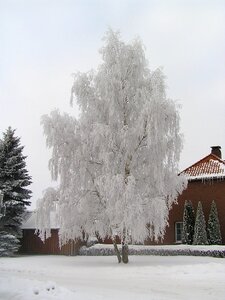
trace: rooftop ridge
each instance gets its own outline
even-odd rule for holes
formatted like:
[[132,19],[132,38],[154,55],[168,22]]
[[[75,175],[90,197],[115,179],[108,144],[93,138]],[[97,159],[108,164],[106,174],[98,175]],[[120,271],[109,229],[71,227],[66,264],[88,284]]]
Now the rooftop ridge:
[[180,171],[179,175],[182,174],[187,176],[189,180],[194,179],[205,179],[209,178],[213,179],[225,177],[225,163],[222,159],[215,155],[211,153],[210,154],[204,157],[181,172]]

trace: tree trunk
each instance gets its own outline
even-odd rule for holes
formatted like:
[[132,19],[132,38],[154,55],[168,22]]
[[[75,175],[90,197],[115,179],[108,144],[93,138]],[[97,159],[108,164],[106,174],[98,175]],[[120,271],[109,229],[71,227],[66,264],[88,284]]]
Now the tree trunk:
[[118,263],[121,263],[121,256],[117,245],[115,240],[113,238],[113,241],[114,249],[118,259]]
[[128,244],[124,242],[122,242],[122,259],[123,263],[127,264],[129,262],[128,255]]

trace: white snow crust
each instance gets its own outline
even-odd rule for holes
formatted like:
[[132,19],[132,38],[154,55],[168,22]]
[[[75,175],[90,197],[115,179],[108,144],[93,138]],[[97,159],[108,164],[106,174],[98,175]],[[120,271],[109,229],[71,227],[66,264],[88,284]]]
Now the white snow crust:
[[111,256],[105,257],[86,257],[76,256],[72,257],[64,256],[23,256],[14,258],[0,258],[0,300],[7,300],[11,299],[22,300],[48,300],[52,299],[57,300],[105,300],[112,299],[135,300],[133,299],[150,300],[183,300],[196,299],[213,300],[224,299],[225,291],[224,279],[225,277],[225,260],[221,258],[181,256],[172,257],[150,256],[130,256],[130,263],[127,265],[116,263],[116,257]]
[[[225,251],[225,245],[190,245],[182,244],[178,245],[179,244],[175,245],[129,245],[129,249],[133,249],[139,251],[143,249],[147,249],[152,250],[150,249],[161,250],[175,250],[173,251],[182,250],[191,250],[208,251],[212,251],[216,250]],[[91,247],[91,248],[100,249],[106,249],[108,248],[113,249],[113,245],[111,244],[96,244]],[[120,244],[119,247],[120,249]]]
[[[28,216],[23,222],[21,228],[24,229],[36,229],[36,214],[37,214],[36,210],[34,211],[30,211]],[[56,213],[55,211],[51,211],[50,214],[50,229],[59,229],[59,226]]]

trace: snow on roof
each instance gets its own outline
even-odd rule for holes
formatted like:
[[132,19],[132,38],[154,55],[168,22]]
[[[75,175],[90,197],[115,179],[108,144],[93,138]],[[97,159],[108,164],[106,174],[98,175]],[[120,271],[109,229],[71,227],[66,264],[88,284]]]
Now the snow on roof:
[[[36,229],[36,211],[28,211],[24,214],[23,219],[23,220],[21,228],[24,229]],[[51,229],[58,229],[59,227],[58,223],[57,222],[56,214],[55,212],[51,212],[50,219]]]
[[191,166],[180,173],[186,175],[188,180],[195,180],[214,179],[220,179],[225,178],[225,161],[221,160],[220,158],[213,154],[209,154],[209,155],[205,157]]

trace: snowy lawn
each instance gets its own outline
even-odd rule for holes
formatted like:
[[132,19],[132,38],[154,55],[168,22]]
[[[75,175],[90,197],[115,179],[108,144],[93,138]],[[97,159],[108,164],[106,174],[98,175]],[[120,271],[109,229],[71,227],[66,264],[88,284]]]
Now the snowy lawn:
[[225,274],[225,259],[221,258],[203,257],[179,256],[172,257],[168,256],[130,256],[130,263],[127,265],[116,263],[116,257],[111,256],[103,257],[96,257],[76,256],[72,257],[64,256],[23,256],[12,258],[0,258],[0,300],[29,300],[36,299],[47,300],[51,299],[82,300],[119,299],[127,299],[131,300],[136,299],[162,300],[167,299],[205,299],[225,299],[225,286],[224,282]]

